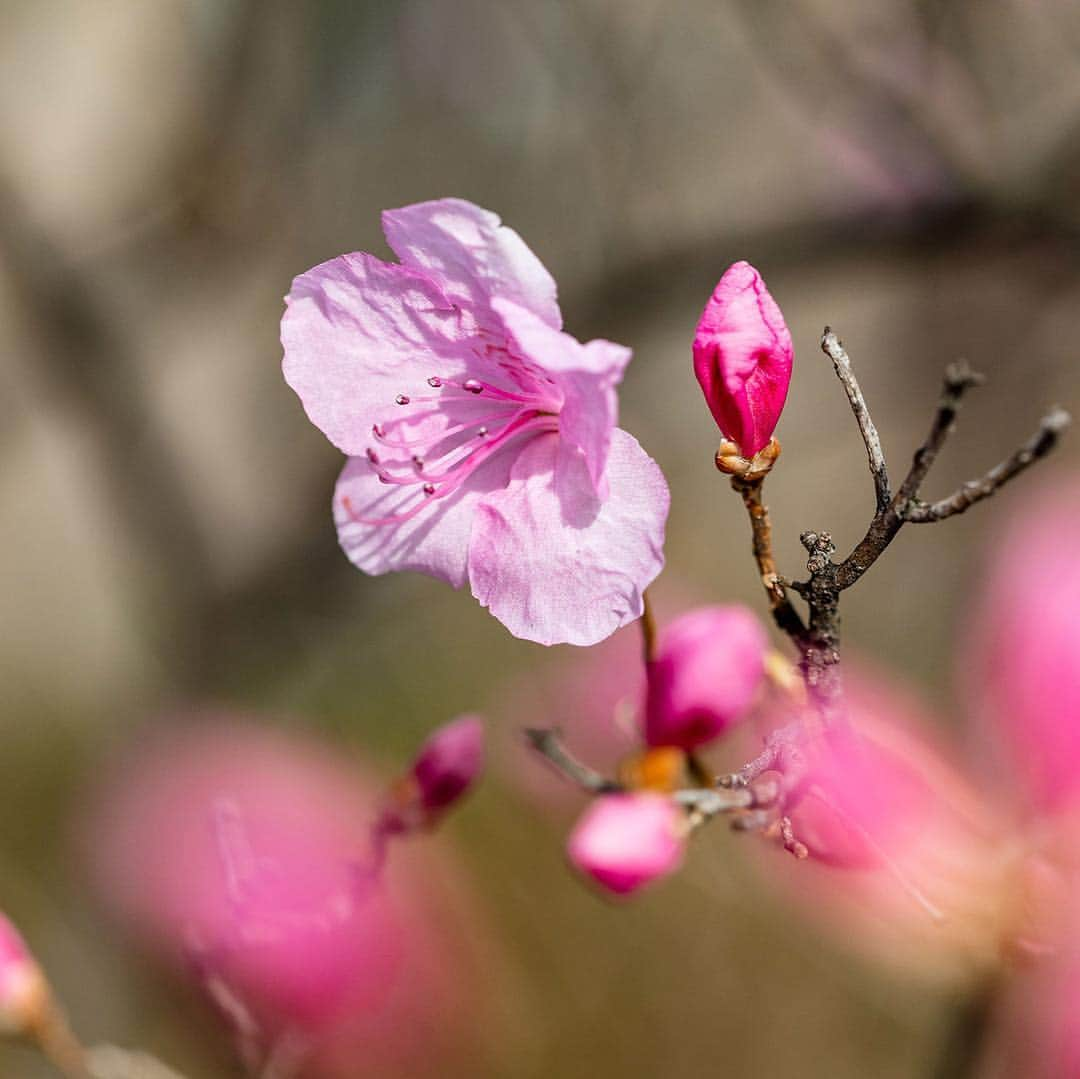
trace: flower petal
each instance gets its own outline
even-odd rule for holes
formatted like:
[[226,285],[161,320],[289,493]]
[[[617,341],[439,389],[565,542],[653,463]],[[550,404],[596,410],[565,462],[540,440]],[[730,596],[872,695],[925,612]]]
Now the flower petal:
[[670,497],[661,471],[631,435],[617,428],[613,433],[606,471],[609,495],[605,501],[598,497],[581,459],[560,453],[560,440],[552,436],[534,440],[519,454],[506,489],[488,496],[477,507],[467,568],[473,595],[516,636],[544,644],[567,643],[591,646],[642,614],[642,592],[662,569],[664,528]]
[[329,260],[294,279],[280,333],[285,352],[283,370],[287,382],[299,396],[310,419],[346,454],[361,455],[371,440],[371,426],[393,407],[396,394],[414,392],[431,376],[456,377],[466,370],[467,347],[460,314],[433,280],[417,271],[383,262],[368,254],[354,253]]
[[426,498],[419,486],[384,485],[366,456],[350,458],[337,481],[333,507],[340,545],[354,565],[372,576],[399,570],[414,570],[442,579],[458,589],[465,581],[470,535],[477,506],[490,492],[506,485],[514,456],[501,452],[484,463],[450,495],[424,506],[416,515],[397,523],[373,524],[364,522],[406,513]]
[[403,265],[429,274],[440,282],[448,298],[474,314],[482,327],[499,333],[499,319],[492,314],[491,301],[498,295],[526,307],[551,327],[561,329],[562,319],[557,300],[556,284],[544,266],[515,231],[501,224],[499,216],[465,200],[449,198],[421,203],[383,212],[382,219],[385,238]]
[[530,311],[504,300],[496,300],[492,305],[504,322],[507,332],[520,351],[552,376],[562,391],[564,402],[560,415],[560,433],[564,443],[575,448],[584,458],[595,490],[600,497],[606,497],[603,480],[613,430],[618,421],[618,398],[615,390],[632,355],[631,349],[599,338],[583,345],[570,335],[551,328]]

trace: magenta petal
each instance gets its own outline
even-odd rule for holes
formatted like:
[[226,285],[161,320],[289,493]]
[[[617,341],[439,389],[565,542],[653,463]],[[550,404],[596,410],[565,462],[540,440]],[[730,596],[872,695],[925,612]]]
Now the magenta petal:
[[643,613],[642,592],[663,568],[663,537],[670,496],[660,469],[629,433],[614,429],[605,475],[609,491],[606,500],[598,498],[581,459],[560,451],[556,437],[537,439],[523,450],[515,464],[508,487],[485,498],[478,507],[469,554],[468,572],[473,595],[517,637],[543,643],[595,644]]
[[382,213],[383,228],[388,243],[403,264],[431,275],[440,282],[449,299],[473,314],[484,329],[498,320],[491,315],[491,301],[498,296],[529,309],[552,328],[559,329],[562,323],[554,280],[537,257],[514,230],[502,225],[499,216],[465,200],[449,198],[416,204]]
[[286,300],[288,306],[281,325],[285,379],[301,399],[308,416],[345,454],[360,455],[370,443],[372,426],[394,405],[396,394],[424,387],[430,375],[457,376],[466,371],[461,318],[436,283],[421,274],[359,252],[330,260],[297,277]]
[[757,270],[745,262],[737,262],[725,272],[704,309],[693,342],[694,370],[712,413],[723,434],[737,443],[743,455],[751,458],[769,442],[784,405],[791,376],[793,353],[791,337],[782,315]]
[[492,490],[506,485],[513,458],[505,455],[490,458],[450,495],[424,505],[419,513],[399,523],[377,524],[369,523],[407,512],[426,499],[423,491],[417,486],[406,487],[383,484],[366,456],[350,458],[337,481],[333,505],[340,544],[353,565],[372,575],[401,570],[414,570],[442,579],[458,589],[465,582],[468,550],[476,507]]

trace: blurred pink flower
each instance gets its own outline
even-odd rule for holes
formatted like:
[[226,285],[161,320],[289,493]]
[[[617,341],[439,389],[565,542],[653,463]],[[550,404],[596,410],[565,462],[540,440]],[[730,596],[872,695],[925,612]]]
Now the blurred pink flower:
[[749,609],[737,605],[701,607],[682,614],[662,631],[656,656],[650,666],[645,715],[645,738],[650,746],[672,745],[691,750],[722,735],[747,715],[762,682],[768,638],[758,619]]
[[563,332],[554,281],[519,236],[493,214],[463,200],[443,199],[384,212],[383,227],[399,265],[359,252],[325,262],[295,279],[282,325],[285,375],[314,423],[350,458],[337,484],[333,507],[342,545],[352,562],[369,574],[415,569],[463,585],[516,636],[542,643],[594,644],[642,613],[642,591],[659,574],[669,494],[660,470],[631,436],[618,428],[616,386],[631,355],[627,348],[599,339],[584,345]]
[[685,843],[684,813],[662,794],[642,793],[604,795],[594,800],[586,810],[571,834],[567,847],[568,859],[576,869],[616,895],[627,895],[654,881],[675,871],[681,865]]
[[371,831],[379,800],[369,779],[312,742],[219,719],[214,726],[195,724],[155,736],[121,764],[92,815],[85,842],[91,869],[105,899],[145,940],[175,962],[194,969],[211,998],[234,1022],[237,1034],[265,1048],[279,1038],[300,1036],[318,1057],[357,1061],[354,1050],[362,1046],[365,1060],[412,1051],[406,1042],[430,1013],[452,1014],[447,950],[434,911],[440,886],[436,873],[406,888],[396,873],[374,875],[369,869]]
[[789,813],[796,838],[807,846],[811,858],[799,864],[788,858],[770,860],[773,871],[790,889],[805,912],[833,927],[842,938],[906,969],[927,976],[952,979],[990,970],[999,962],[1002,946],[1014,931],[1018,834],[1012,821],[952,763],[948,751],[927,733],[935,726],[919,702],[891,682],[850,662],[845,669],[848,728],[815,735],[804,748],[806,770]]
[[1003,751],[1000,761],[1010,780],[1005,789],[1018,788],[1027,805],[1041,812],[1058,812],[1077,805],[1080,788],[1080,567],[1080,483],[1074,480],[1057,483],[1021,503],[992,555],[986,587],[970,621],[966,648],[961,656],[960,680],[977,719],[980,740],[993,731]]
[[477,716],[462,716],[439,728],[425,741],[412,767],[412,774],[417,784],[422,805],[430,813],[437,813],[448,808],[465,794],[479,776],[484,764],[484,726]]
[[767,445],[774,431],[785,402],[791,375],[793,352],[790,334],[780,311],[757,270],[745,262],[737,262],[728,269],[718,283],[701,316],[693,342],[694,370],[710,409],[723,434],[737,444],[743,457],[751,458]]
[[43,1013],[48,997],[46,982],[39,967],[18,931],[6,916],[0,913],[0,1034],[25,1033]]

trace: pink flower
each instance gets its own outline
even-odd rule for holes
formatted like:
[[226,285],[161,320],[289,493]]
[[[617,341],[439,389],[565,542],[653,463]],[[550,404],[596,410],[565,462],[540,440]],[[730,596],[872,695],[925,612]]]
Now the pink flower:
[[463,200],[443,199],[383,213],[384,232],[400,263],[391,265],[363,252],[340,256],[295,278],[282,324],[285,378],[300,397],[311,420],[350,458],[338,482],[333,505],[341,543],[352,562],[369,574],[418,569],[460,587],[468,581],[473,595],[517,636],[542,643],[594,644],[642,613],[642,591],[659,574],[669,494],[660,470],[632,437],[617,427],[617,384],[630,357],[629,349],[600,339],[583,345],[562,331],[554,281],[522,240],[493,214]]
[[437,933],[436,895],[446,890],[431,866],[406,889],[398,872],[376,878],[369,870],[371,830],[379,803],[370,780],[315,743],[214,717],[214,725],[186,722],[184,729],[157,734],[124,760],[89,817],[86,850],[97,885],[114,911],[165,957],[195,974],[210,997],[235,1024],[247,1043],[256,1037],[263,1052],[279,1034],[298,1033],[320,1054],[351,1058],[351,1066],[333,1074],[355,1074],[359,1046],[366,1061],[407,1051],[400,1043],[422,1023],[450,1007],[446,946]]
[[844,669],[849,728],[830,731],[808,742],[799,794],[788,811],[796,837],[809,848],[810,860],[798,863],[788,857],[772,859],[774,871],[787,880],[804,911],[833,925],[847,943],[856,943],[910,971],[929,976],[953,978],[992,968],[1000,959],[1003,938],[1010,931],[1016,834],[993,800],[973,786],[945,749],[926,733],[933,725],[919,702],[893,684],[849,665]]
[[0,1033],[13,1034],[26,1032],[45,1011],[48,1001],[48,989],[42,973],[20,934],[6,916],[0,913]]
[[474,716],[461,716],[436,730],[424,743],[412,767],[412,774],[416,782],[423,807],[431,814],[445,810],[463,796],[480,774],[484,761],[484,729],[481,720]]
[[657,655],[649,670],[645,725],[646,740],[650,746],[673,745],[689,750],[723,735],[748,712],[763,677],[767,637],[757,618],[745,607],[732,605],[704,607],[685,613],[669,625],[661,635]]
[[790,380],[793,356],[791,337],[781,313],[756,269],[745,262],[737,262],[724,273],[704,309],[695,334],[693,352],[695,372],[710,409],[723,434],[737,444],[743,457],[752,457],[769,443],[784,405]]
[[650,793],[604,795],[596,799],[585,812],[569,838],[567,851],[571,865],[616,895],[627,895],[655,880],[673,872],[681,865],[685,843],[682,811],[664,796]]
[[1076,554],[1080,538],[1080,482],[1061,482],[1022,504],[996,549],[983,598],[972,619],[961,670],[962,681],[983,727],[997,733],[1006,752],[1002,763],[1011,775],[1005,789],[1015,789],[1012,777],[1018,775],[1025,802],[1044,813],[1076,806],[1080,797],[1080,561]]

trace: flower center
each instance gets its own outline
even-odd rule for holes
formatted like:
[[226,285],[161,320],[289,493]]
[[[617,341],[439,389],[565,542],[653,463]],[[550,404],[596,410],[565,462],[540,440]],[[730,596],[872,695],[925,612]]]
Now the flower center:
[[432,375],[425,384],[433,393],[397,393],[392,411],[372,428],[372,442],[366,449],[367,460],[382,483],[408,489],[412,497],[405,497],[394,513],[376,518],[359,515],[345,497],[342,504],[352,520],[365,525],[397,524],[411,518],[432,503],[453,494],[484,463],[509,444],[558,430],[558,415],[563,403],[561,394],[553,382],[539,371],[519,368],[514,373],[516,386],[512,391],[472,376],[461,380]]

